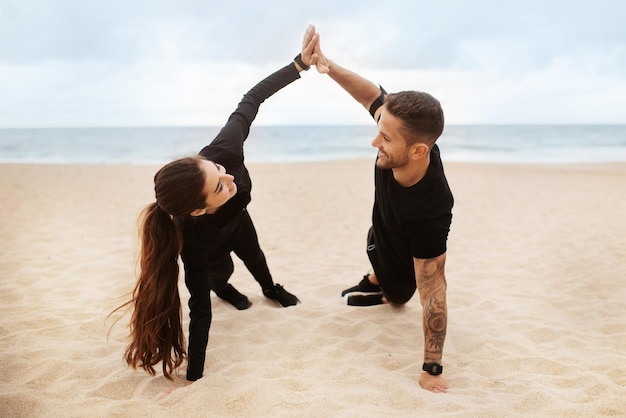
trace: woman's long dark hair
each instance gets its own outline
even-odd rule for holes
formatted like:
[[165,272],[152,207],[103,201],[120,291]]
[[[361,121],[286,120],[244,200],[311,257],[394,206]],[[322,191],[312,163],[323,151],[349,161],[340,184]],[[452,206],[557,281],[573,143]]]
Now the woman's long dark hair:
[[188,157],[171,162],[159,170],[154,177],[156,202],[149,205],[143,210],[140,219],[140,240],[141,244],[138,279],[130,301],[120,307],[133,306],[133,312],[131,317],[129,342],[124,355],[125,361],[133,368],[141,367],[152,376],[156,374],[154,366],[161,362],[164,376],[171,380],[172,374],[182,363],[186,356],[184,331],[182,329],[182,311],[178,288],[179,267],[178,259],[182,249],[182,234],[174,219],[188,217],[193,210],[206,208],[205,177],[199,166],[202,157]]

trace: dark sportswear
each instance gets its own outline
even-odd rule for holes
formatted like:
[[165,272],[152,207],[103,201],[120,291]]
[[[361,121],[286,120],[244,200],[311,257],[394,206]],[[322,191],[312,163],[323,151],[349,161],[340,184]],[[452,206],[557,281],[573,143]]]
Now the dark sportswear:
[[183,244],[182,256],[185,272],[185,282],[190,293],[189,305],[190,317],[187,380],[194,381],[202,377],[209,332],[212,317],[210,291],[224,288],[233,271],[233,264],[230,253],[234,252],[244,263],[253,276],[264,290],[271,289],[274,285],[263,253],[259,245],[255,228],[245,207],[250,203],[252,183],[247,169],[244,164],[243,144],[249,133],[250,127],[257,114],[260,104],[276,92],[301,77],[295,66],[291,63],[263,80],[244,95],[236,110],[231,114],[226,124],[211,143],[200,151],[200,155],[211,161],[223,165],[228,173],[233,175],[237,188],[237,194],[230,199],[214,214],[208,214],[197,217],[187,217],[182,220]]
[[[413,186],[403,187],[394,179],[392,170],[375,167],[375,199],[372,216],[372,226],[368,234],[367,251],[373,269],[385,296],[391,303],[405,304],[413,295],[416,289],[416,281],[413,258],[425,259],[439,256],[447,250],[447,239],[452,217],[453,197],[445,176],[438,146],[434,145],[430,152],[430,163],[425,176]],[[373,108],[371,115],[377,110]],[[381,100],[378,106],[383,105]]]

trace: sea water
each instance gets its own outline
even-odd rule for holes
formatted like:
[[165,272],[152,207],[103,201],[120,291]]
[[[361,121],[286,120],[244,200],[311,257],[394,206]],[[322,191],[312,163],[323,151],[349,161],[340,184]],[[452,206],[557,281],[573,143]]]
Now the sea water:
[[[193,155],[212,140],[221,127],[164,127],[160,128],[74,128],[34,129],[0,129],[0,163],[98,164],[161,164],[176,158]],[[448,125],[438,141],[444,161],[531,163],[626,162],[626,125]],[[245,145],[245,157],[247,162],[295,162],[366,158],[375,158],[376,150],[370,144],[377,132],[376,125],[360,126],[253,126]]]

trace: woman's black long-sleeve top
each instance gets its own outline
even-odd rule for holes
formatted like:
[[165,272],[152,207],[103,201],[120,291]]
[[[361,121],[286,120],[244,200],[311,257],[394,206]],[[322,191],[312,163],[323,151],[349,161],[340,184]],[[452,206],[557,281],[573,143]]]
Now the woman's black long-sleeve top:
[[223,165],[228,173],[233,175],[237,188],[237,193],[214,214],[186,218],[181,225],[183,236],[183,248],[182,255],[185,271],[185,282],[190,292],[189,308],[190,316],[187,380],[194,381],[202,377],[211,319],[211,310],[208,262],[212,254],[219,254],[229,251],[229,235],[238,228],[244,210],[251,200],[251,180],[247,169],[244,164],[243,146],[261,104],[276,92],[299,78],[299,72],[292,63],[265,78],[244,95],[241,101],[224,126],[213,141],[202,149],[199,154],[209,160]]

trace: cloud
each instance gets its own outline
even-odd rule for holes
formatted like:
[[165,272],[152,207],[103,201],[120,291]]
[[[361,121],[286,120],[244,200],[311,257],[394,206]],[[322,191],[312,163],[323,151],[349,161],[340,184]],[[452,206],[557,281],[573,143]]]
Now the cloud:
[[[389,0],[385,2],[321,0],[302,4],[281,0],[267,4],[255,1],[149,1],[5,0],[0,3],[0,126],[47,126],[176,125],[221,124],[241,96],[255,82],[287,62],[297,53],[306,24],[315,23],[322,35],[322,47],[330,57],[393,91],[410,88],[429,90],[444,102],[450,123],[626,122],[618,110],[626,107],[626,33],[620,20],[626,13],[625,2],[600,0],[589,3],[562,1],[495,2],[483,0],[472,2],[446,0],[439,2]],[[257,123],[366,123],[361,110],[330,80],[310,74],[266,103]]]

